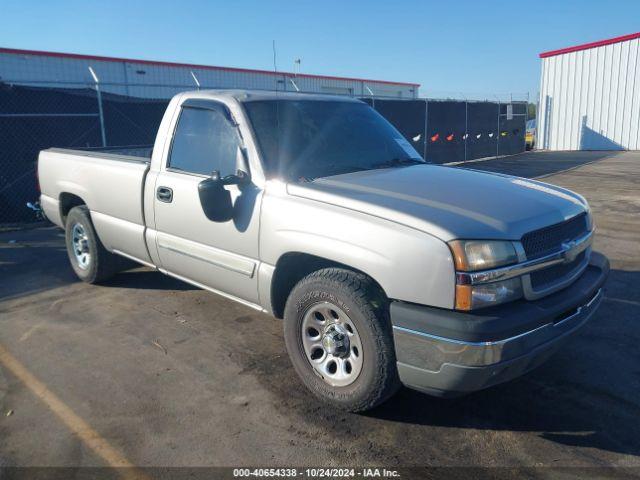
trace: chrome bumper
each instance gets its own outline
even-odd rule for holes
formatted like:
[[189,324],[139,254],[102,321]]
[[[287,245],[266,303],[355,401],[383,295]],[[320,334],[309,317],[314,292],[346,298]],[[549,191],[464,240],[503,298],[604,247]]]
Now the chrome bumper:
[[456,396],[478,390],[513,379],[538,366],[559,349],[566,339],[586,323],[598,308],[604,296],[603,287],[609,272],[609,264],[605,257],[594,252],[590,263],[584,274],[572,285],[561,291],[537,301],[522,301],[504,305],[476,314],[451,311],[396,302],[390,306],[398,371],[401,380],[406,386],[438,396]]
[[393,327],[396,344],[402,347],[397,357],[404,362],[415,365],[419,365],[430,370],[439,370],[444,364],[451,363],[466,366],[485,366],[509,360],[519,356],[545,343],[556,340],[578,328],[588,321],[592,314],[598,307],[603,297],[603,291],[601,287],[592,298],[584,305],[579,307],[572,313],[554,323],[550,323],[512,337],[497,341],[477,342],[472,342],[450,339],[397,326]]

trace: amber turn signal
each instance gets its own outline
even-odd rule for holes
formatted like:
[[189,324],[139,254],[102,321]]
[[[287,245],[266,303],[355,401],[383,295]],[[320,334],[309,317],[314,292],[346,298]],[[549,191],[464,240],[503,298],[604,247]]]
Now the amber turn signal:
[[455,298],[455,310],[462,310],[466,311],[471,310],[472,306],[472,289],[471,285],[456,285]]

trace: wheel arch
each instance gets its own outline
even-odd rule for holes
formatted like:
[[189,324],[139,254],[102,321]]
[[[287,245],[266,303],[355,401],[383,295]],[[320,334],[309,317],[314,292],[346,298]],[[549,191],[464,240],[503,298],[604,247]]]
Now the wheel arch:
[[68,192],[62,192],[59,196],[59,205],[60,219],[65,226],[67,217],[71,209],[77,206],[87,205],[87,202],[81,197],[75,194]]
[[273,275],[271,279],[270,298],[271,308],[273,315],[277,318],[283,318],[285,306],[290,293],[298,282],[303,278],[313,272],[326,268],[340,268],[365,275],[374,283],[386,299],[386,293],[380,284],[373,276],[366,272],[352,266],[324,257],[307,253],[291,251],[281,255],[276,263]]

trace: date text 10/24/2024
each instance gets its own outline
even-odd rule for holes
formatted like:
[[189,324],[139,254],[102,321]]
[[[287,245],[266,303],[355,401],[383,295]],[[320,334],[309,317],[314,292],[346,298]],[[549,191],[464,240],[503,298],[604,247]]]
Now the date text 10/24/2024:
[[384,468],[364,468],[360,469],[346,468],[306,468],[302,469],[292,468],[237,468],[233,470],[234,478],[250,477],[277,478],[294,478],[298,477],[317,478],[401,478],[401,474],[396,470],[391,470]]

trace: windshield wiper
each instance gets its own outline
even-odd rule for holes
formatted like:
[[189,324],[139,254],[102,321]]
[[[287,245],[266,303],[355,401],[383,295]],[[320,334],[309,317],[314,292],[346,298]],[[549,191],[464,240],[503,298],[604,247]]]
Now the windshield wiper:
[[331,165],[329,167],[339,167],[339,171],[334,171],[323,173],[314,177],[308,181],[312,181],[319,178],[323,178],[345,174],[369,170],[369,168],[353,165],[354,166]]
[[301,177],[306,181],[311,182],[317,179],[340,175],[349,173],[379,169],[416,165],[419,164],[427,164],[424,160],[417,158],[411,158],[407,157],[405,158],[394,158],[390,160],[366,166],[359,166],[354,165],[350,166],[346,166],[335,164],[330,165],[329,167],[339,167],[339,171],[332,171],[320,174],[314,177]]
[[371,165],[374,168],[389,168],[407,166],[421,164],[427,164],[424,160],[417,158],[405,157],[407,158],[394,158],[387,161]]

